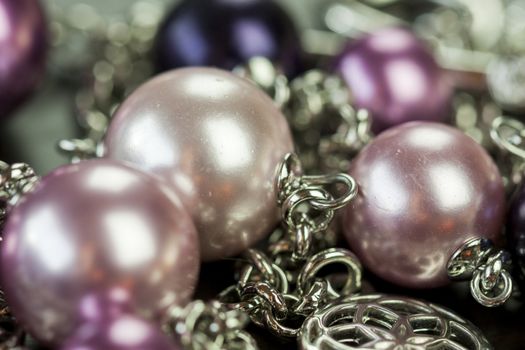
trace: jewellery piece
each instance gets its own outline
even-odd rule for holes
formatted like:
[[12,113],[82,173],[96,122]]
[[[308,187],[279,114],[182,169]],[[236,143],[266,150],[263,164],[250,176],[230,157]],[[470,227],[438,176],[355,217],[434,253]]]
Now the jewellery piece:
[[184,206],[191,214],[200,236],[202,259],[214,260],[238,254],[269,234],[278,222],[277,190],[275,186],[276,171],[284,156],[293,150],[293,143],[285,118],[266,95],[251,83],[228,72],[210,68],[184,68],[165,73],[144,84],[125,100],[116,113],[109,127],[104,144],[104,157],[129,162],[164,179],[182,200]]
[[2,15],[2,34],[0,38],[0,64],[2,68],[0,72],[0,117],[4,117],[25,100],[40,81],[44,71],[47,42],[46,25],[42,8],[37,0],[0,0],[0,11]]
[[[304,176],[297,156],[289,154],[281,165],[278,175],[279,202],[281,206],[284,227],[270,236],[266,250],[249,249],[244,255],[248,262],[242,265],[239,271],[238,283],[228,288],[218,298],[229,307],[247,312],[253,322],[280,337],[296,337],[305,318],[316,310],[330,301],[359,291],[361,287],[361,265],[355,256],[347,250],[333,247],[334,243],[330,237],[329,225],[334,215],[334,211],[343,207],[357,195],[357,185],[350,176],[343,174],[320,176]],[[345,273],[325,273],[335,265],[345,267]],[[328,191],[331,185],[342,185],[341,192],[336,194]]]
[[411,122],[391,129],[382,133],[364,148],[352,162],[349,172],[356,180],[360,189],[358,196],[345,210],[343,220],[343,229],[350,246],[366,267],[382,278],[398,285],[415,288],[430,288],[448,284],[447,262],[457,249],[472,238],[483,238],[499,242],[505,213],[505,195],[502,180],[497,167],[486,151],[473,140],[456,129],[439,123],[421,122]]
[[10,308],[17,320],[36,338],[44,344],[58,344],[73,333],[81,322],[80,309],[86,300],[94,295],[117,294],[130,311],[151,319],[160,317],[173,305],[181,305],[189,301],[197,281],[199,266],[198,238],[190,217],[169,190],[155,178],[139,171],[112,161],[98,159],[59,168],[44,178],[10,210],[3,232],[1,255],[1,284]]
[[165,334],[163,334],[158,325],[145,320],[131,314],[119,314],[109,316],[105,319],[100,320],[82,325],[76,332],[60,349],[63,350],[76,350],[80,349],[91,350],[131,350],[144,349],[167,350],[183,350],[182,346],[176,344]]
[[472,296],[481,304],[488,307],[498,306],[504,303],[511,297],[513,290],[513,281],[509,271],[511,270],[511,262],[510,253],[502,250],[497,250],[489,240],[476,238],[467,242],[455,252],[448,262],[447,268],[448,276],[453,279],[458,280],[470,280],[470,288]]
[[[85,131],[85,139],[62,140],[58,145],[61,150],[71,156],[73,162],[95,157],[101,153],[99,146],[115,107],[132,91],[152,75],[154,71],[153,65],[150,59],[153,41],[164,12],[162,2],[153,0],[134,1],[129,5],[130,11],[123,16],[113,17],[98,13],[96,8],[86,3],[71,4],[67,6],[48,0],[52,16],[53,48],[49,66],[51,72],[58,82],[64,82],[69,90],[73,84],[78,90],[75,95],[75,118]],[[78,55],[78,50],[82,50],[82,55]]]
[[344,172],[348,169],[349,157],[355,155],[371,138],[369,113],[365,110],[356,110],[351,104],[351,97],[342,80],[338,77],[319,70],[311,70],[294,79],[289,85],[290,95],[289,99],[283,107],[284,112],[287,117],[293,133],[296,146],[304,168],[309,171],[320,172],[340,171]]
[[246,63],[251,58],[258,56],[270,59],[281,70],[289,77],[300,73],[303,65],[302,58],[303,53],[300,43],[300,39],[292,20],[276,2],[263,0],[247,1],[215,0],[209,1],[197,0],[185,0],[175,8],[173,12],[168,15],[157,36],[155,47],[158,69],[165,70],[188,66],[212,66],[230,70],[240,64]]
[[505,182],[508,195],[512,194],[516,188],[522,182],[525,165],[525,125],[521,122],[515,119],[505,116],[499,116],[491,122],[490,136],[493,142],[499,149],[498,157],[500,169],[503,169]]
[[451,311],[436,305],[408,298],[376,294],[374,295],[352,296],[337,301],[316,312],[306,320],[301,330],[299,343],[302,350],[315,350],[319,349],[330,350],[374,349],[407,349],[420,350],[443,349],[468,350],[489,350],[493,348],[480,331],[474,325],[458,316]]
[[452,88],[444,72],[438,65],[431,54],[412,32],[407,29],[396,27],[391,27],[374,32],[347,45],[336,59],[336,69],[350,89],[353,105],[357,108],[362,108],[368,110],[372,116],[372,131],[377,133],[387,128],[409,121],[420,120],[444,122],[450,120],[452,110],[451,106]]
[[34,186],[37,182],[38,178],[33,169],[26,164],[22,163],[17,163],[9,165],[0,161],[0,229],[5,219],[9,208],[17,203],[21,196],[31,191]]
[[224,349],[233,350],[257,350],[258,348],[253,337],[242,329],[248,324],[249,318],[243,311],[236,309],[231,309],[217,301],[211,301],[206,303],[200,300],[188,304],[185,308],[175,307],[169,312],[169,318],[167,323],[167,327],[180,336],[181,342],[186,349],[199,350],[220,350]]

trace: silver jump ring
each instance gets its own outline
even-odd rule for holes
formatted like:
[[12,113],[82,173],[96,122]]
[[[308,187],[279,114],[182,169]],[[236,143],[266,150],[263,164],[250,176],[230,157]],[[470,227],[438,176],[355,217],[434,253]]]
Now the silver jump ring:
[[340,292],[335,291],[329,282],[327,292],[332,298],[337,298],[342,295],[346,296],[360,289],[361,287],[362,271],[362,267],[358,259],[353,254],[346,250],[337,248],[331,248],[316,254],[309,259],[306,263],[298,276],[297,285],[298,290],[301,296],[310,288],[310,283],[314,281],[318,272],[327,265],[340,263],[346,266],[349,276],[346,280],[345,284]]
[[483,271],[479,270],[476,270],[471,281],[470,286],[472,296],[482,305],[488,307],[493,307],[498,306],[506,302],[510,297],[512,293],[513,288],[513,284],[512,279],[508,271],[504,270],[501,271],[500,277],[502,281],[503,287],[497,295],[493,296],[488,296],[482,289],[482,277]]
[[358,189],[357,184],[354,178],[347,174],[341,173],[334,174],[319,176],[304,176],[303,181],[309,185],[319,186],[336,184],[337,183],[345,185],[346,189],[344,193],[336,199],[332,197],[325,199],[315,199],[310,202],[313,207],[318,210],[336,210],[341,208],[348,204],[357,195]]

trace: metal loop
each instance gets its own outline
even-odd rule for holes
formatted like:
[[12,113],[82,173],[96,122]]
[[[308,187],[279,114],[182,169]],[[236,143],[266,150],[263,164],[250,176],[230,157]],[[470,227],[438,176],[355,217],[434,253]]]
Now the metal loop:
[[276,317],[281,320],[287,317],[288,312],[288,308],[282,294],[277,291],[277,290],[267,283],[263,282],[250,282],[245,285],[241,291],[241,298],[244,300],[250,299],[255,297],[259,297],[263,299],[266,304],[271,308]]
[[328,200],[332,197],[327,191],[321,188],[301,188],[290,194],[282,204],[282,211],[283,219],[289,227],[297,227],[304,219],[303,213],[307,215],[311,222],[318,230],[324,230],[332,219],[334,214],[334,210],[321,210],[316,217],[312,217],[310,212],[314,209],[311,205],[312,201],[321,200]]
[[[525,140],[525,125],[519,121],[505,116],[500,116],[493,120],[491,127],[490,135],[495,144],[502,149],[507,151],[525,161],[525,149],[517,145]],[[504,136],[504,128],[512,132],[511,134]]]
[[[281,324],[284,319],[280,319],[274,315],[274,310],[272,309],[264,308],[262,312],[263,317],[265,326],[273,333],[278,336],[282,337],[286,337],[293,338],[297,337],[302,326],[302,323],[295,328],[294,328]],[[287,304],[287,305],[291,305],[295,304],[300,301],[296,296],[290,294],[286,294],[282,296]],[[297,315],[301,316],[302,319],[302,315]]]
[[273,268],[272,263],[268,257],[264,253],[259,250],[253,249],[248,249],[243,255],[250,260],[250,261],[254,266],[262,275],[264,279],[268,281],[272,285],[276,285],[277,277],[275,273]]
[[310,203],[316,210],[336,210],[341,208],[348,204],[357,194],[358,190],[357,183],[350,175],[342,173],[335,174],[318,176],[303,176],[303,182],[310,186],[316,186],[331,185],[339,183],[345,185],[346,189],[343,195],[336,198],[330,197],[326,199],[321,198],[317,199],[313,199]]
[[292,310],[296,314],[302,315],[306,317],[319,309],[321,305],[325,303],[328,292],[328,282],[325,280],[317,279],[312,285],[306,294],[302,296],[298,303],[294,305]]
[[233,350],[258,350],[257,344],[250,334],[245,331],[241,330],[236,330],[226,339],[224,349]]
[[[277,277],[273,286],[282,293],[288,293],[289,286],[287,277],[285,272],[276,264],[272,263],[271,266],[275,277]],[[253,265],[246,265],[243,269],[240,275],[238,285],[242,290],[247,283],[256,281],[260,281],[260,279],[254,279],[253,275],[255,268]]]
[[484,290],[482,284],[483,274],[483,270],[476,270],[471,281],[470,286],[472,296],[482,305],[488,307],[493,307],[501,305],[507,301],[510,297],[512,295],[513,285],[512,279],[508,271],[502,270],[497,283],[499,288],[499,292],[493,296],[488,294],[495,289],[491,289],[490,291]]
[[452,255],[447,264],[447,273],[450,278],[456,280],[462,280],[471,278],[473,274],[477,269],[480,266],[494,253],[494,245],[489,239],[473,238],[465,243]]
[[278,196],[278,204],[282,204],[289,195],[291,191],[300,187],[301,183],[301,177],[303,172],[302,168],[301,163],[297,154],[293,153],[289,153],[285,155],[283,160],[279,166],[277,173],[277,179],[276,184]]
[[330,282],[328,281],[328,285],[327,294],[332,298],[338,298],[343,295],[346,296],[361,289],[362,268],[360,263],[356,256],[347,250],[339,248],[331,248],[318,253],[310,258],[306,263],[298,276],[297,285],[300,295],[303,295],[311,286],[312,281],[315,281],[317,273],[323,268],[331,264],[343,264],[347,269],[348,273],[348,277],[340,292],[338,292],[332,287]]
[[297,226],[294,231],[295,235],[293,252],[292,253],[292,259],[297,260],[304,260],[309,254],[311,252],[313,240],[313,231],[311,226],[303,223]]
[[504,268],[502,260],[497,256],[490,259],[485,265],[482,273],[481,284],[483,290],[488,291],[494,289],[499,281],[502,272]]

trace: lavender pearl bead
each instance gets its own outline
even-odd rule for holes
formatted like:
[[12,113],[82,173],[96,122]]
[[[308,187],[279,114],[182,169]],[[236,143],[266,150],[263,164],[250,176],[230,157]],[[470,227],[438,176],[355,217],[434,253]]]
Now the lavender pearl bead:
[[200,236],[202,259],[213,260],[237,254],[269,234],[278,221],[277,195],[275,185],[277,169],[285,154],[293,150],[292,140],[285,118],[268,97],[251,83],[228,72],[210,68],[186,68],[172,71],[156,77],[139,88],[122,104],[111,122],[105,140],[105,156],[114,159],[128,161],[163,178],[181,198],[185,207],[190,211]]
[[129,314],[123,314],[116,317],[86,323],[80,327],[73,337],[68,340],[60,350],[179,350],[183,348],[177,345],[166,335],[162,333],[159,326]]
[[362,150],[352,162],[349,173],[355,178],[359,186],[359,196],[344,210],[343,229],[350,246],[366,267],[382,278],[401,286],[416,288],[431,288],[447,284],[446,264],[452,253],[470,238],[486,238],[498,241],[505,213],[505,199],[502,179],[494,162],[482,147],[458,130],[442,124],[427,122],[412,122],[385,131]]
[[301,56],[303,55],[298,34],[291,19],[275,1],[261,0],[185,0],[175,8],[173,12],[168,15],[157,36],[155,48],[158,68],[164,70],[188,66],[214,66],[225,69],[230,70],[256,56],[266,57],[278,65],[286,75],[291,76],[298,74],[301,70]]
[[16,317],[35,338],[47,344],[54,344],[71,335],[84,317],[80,309],[86,296],[94,294],[117,293],[130,310],[148,318],[160,317],[168,307],[189,301],[197,281],[199,256],[197,236],[190,217],[170,191],[158,180],[142,172],[109,160],[93,160],[62,167],[42,179],[33,191],[22,199],[9,214],[4,231],[0,260],[1,281],[9,306]]
[[5,116],[26,99],[28,95],[32,92],[41,78],[45,67],[45,60],[47,44],[47,38],[45,21],[43,11],[37,0],[0,0],[0,117]]
[[349,87],[355,107],[368,109],[372,117],[372,130],[378,133],[388,128],[405,122],[417,120],[443,122],[448,121],[451,116],[451,104],[452,88],[444,72],[438,65],[431,54],[412,32],[402,28],[394,27],[380,30],[349,44],[341,53],[336,61],[336,69]]

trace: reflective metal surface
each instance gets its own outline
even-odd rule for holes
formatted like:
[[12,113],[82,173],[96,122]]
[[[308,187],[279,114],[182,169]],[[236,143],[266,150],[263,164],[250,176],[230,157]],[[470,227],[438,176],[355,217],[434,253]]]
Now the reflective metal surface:
[[360,296],[354,296],[341,299],[315,313],[306,320],[300,333],[300,346],[302,350],[316,350],[391,349],[429,350],[434,349],[473,350],[489,350],[493,348],[480,331],[473,325],[450,311],[439,306],[408,298],[376,294]]

